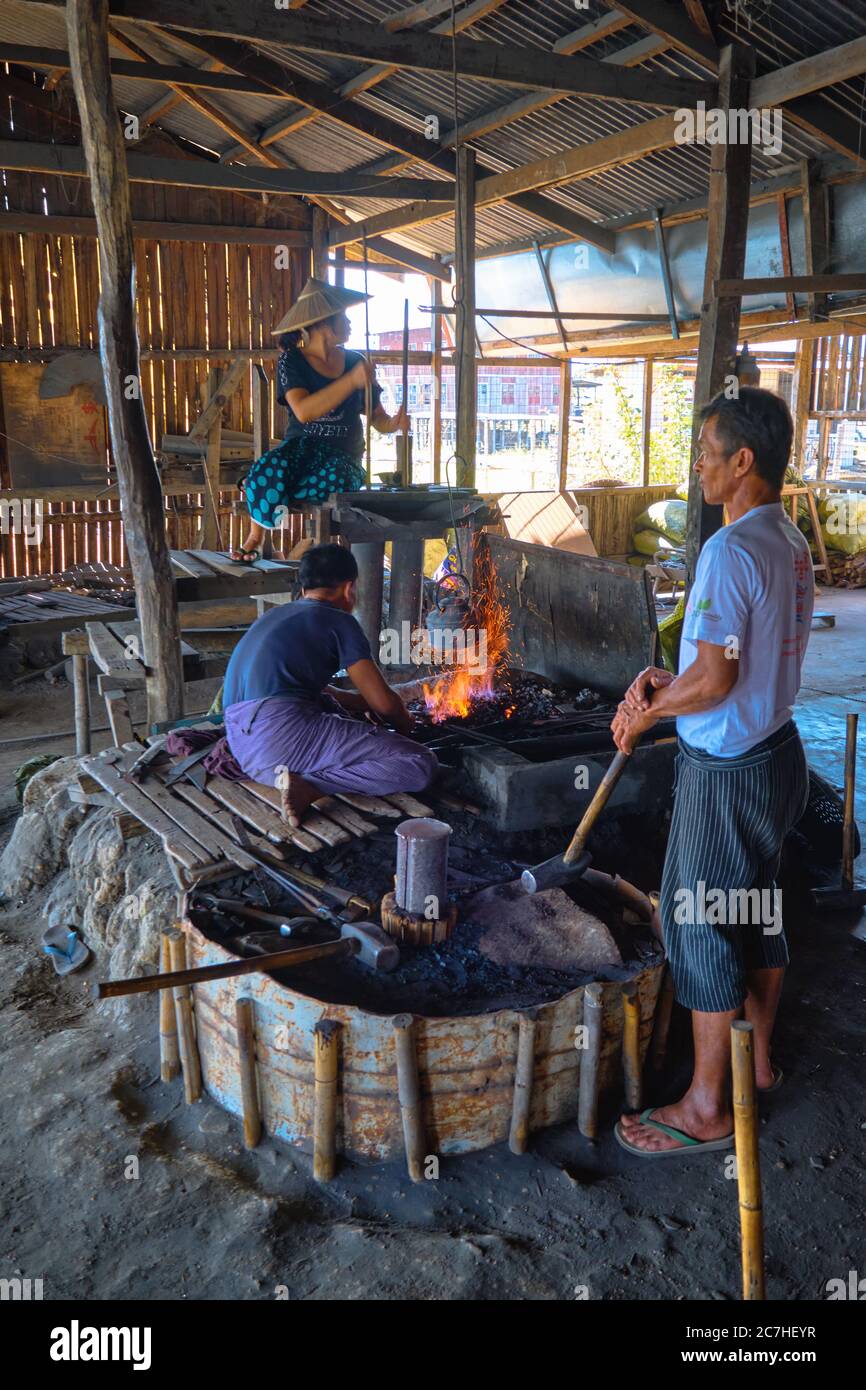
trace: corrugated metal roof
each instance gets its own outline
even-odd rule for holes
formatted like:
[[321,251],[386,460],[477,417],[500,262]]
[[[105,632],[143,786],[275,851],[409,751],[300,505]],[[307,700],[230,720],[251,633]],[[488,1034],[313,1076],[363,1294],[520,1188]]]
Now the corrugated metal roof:
[[[709,6],[725,36],[744,38],[756,47],[758,72],[769,71],[866,33],[866,0],[822,0],[820,7],[804,0],[742,0],[734,14],[724,5]],[[625,129],[658,114],[658,107],[568,95],[553,105],[472,140],[482,172],[506,170]],[[642,210],[655,202],[701,197],[707,191],[709,150],[699,146],[680,146],[579,181],[543,191],[545,196],[587,217],[602,220]],[[598,0],[579,10],[568,0],[509,0],[463,33],[468,37],[547,52],[560,38],[610,13],[610,6]],[[358,105],[394,120],[418,136],[428,115],[438,116],[443,134],[453,126],[455,93],[450,73],[397,71],[357,98]],[[387,146],[324,114],[274,143],[273,150],[295,166],[333,171],[360,169],[391,153]],[[65,26],[62,11],[6,0],[0,10],[0,37],[20,42],[66,48]],[[333,91],[370,65],[263,43],[257,46],[287,70],[327,85]],[[205,92],[206,99],[254,136],[294,109],[287,101],[253,95]],[[506,203],[477,212],[478,245],[489,246],[515,238],[549,235],[550,225]],[[221,155],[235,146],[234,138],[186,103],[175,106],[160,122],[168,130]],[[409,0],[309,0],[304,13],[331,21],[367,19],[374,25],[405,9]],[[461,124],[501,106],[527,90],[457,76],[457,115]],[[786,121],[781,154],[753,149],[753,178],[769,177],[803,157],[827,151],[824,144]],[[123,20],[116,27],[166,62],[203,62],[181,37]],[[708,73],[698,63],[671,48],[637,66],[651,91],[653,76],[706,79]],[[435,255],[453,249],[453,219],[445,219],[391,234],[393,239]],[[836,84],[823,101],[831,114],[834,106],[863,124],[866,80]],[[142,113],[165,91],[165,87],[119,79],[114,88],[122,108]],[[601,58],[621,52],[648,33],[640,25],[630,25],[582,50],[588,57]],[[339,199],[348,211],[361,216],[396,206],[392,201],[372,199]],[[432,168],[415,160],[407,169],[429,179]],[[458,0],[457,15],[467,6]]]

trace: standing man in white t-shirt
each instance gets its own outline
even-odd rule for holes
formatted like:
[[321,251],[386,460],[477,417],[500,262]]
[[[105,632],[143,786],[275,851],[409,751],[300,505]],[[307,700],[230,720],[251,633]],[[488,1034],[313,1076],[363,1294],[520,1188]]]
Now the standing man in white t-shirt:
[[645,1158],[730,1147],[733,1126],[729,1089],[730,1023],[742,1013],[753,1025],[758,1089],[775,1089],[782,1074],[771,1062],[770,1041],[788,955],[775,880],[785,836],[804,812],[808,796],[807,763],[792,714],[811,623],[814,585],[809,545],[785,513],[780,498],[794,430],[786,403],[768,391],[741,386],[736,400],[719,396],[703,409],[697,467],[706,503],[726,505],[728,523],[703,546],[686,608],[677,676],[655,667],[642,671],[627,692],[611,726],[618,749],[630,751],[641,734],[663,717],[677,716],[679,747],[673,816],[662,881],[660,911],[677,1000],[693,1012],[695,1071],[687,1093],[673,1105],[621,1117],[615,1135],[624,1148]]

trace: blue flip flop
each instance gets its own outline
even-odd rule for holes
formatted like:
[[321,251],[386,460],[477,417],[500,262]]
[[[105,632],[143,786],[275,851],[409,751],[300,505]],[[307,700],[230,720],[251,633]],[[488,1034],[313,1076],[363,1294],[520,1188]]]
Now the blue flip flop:
[[68,926],[58,925],[47,930],[43,935],[43,949],[50,957],[57,975],[64,976],[83,967],[90,960],[91,952],[81,939],[76,929]]
[[673,1127],[651,1118],[654,1107],[649,1107],[640,1114],[640,1122],[678,1141],[681,1147],[672,1149],[647,1150],[631,1143],[625,1138],[620,1122],[615,1126],[614,1133],[618,1143],[628,1152],[640,1158],[654,1159],[710,1151],[717,1151],[731,1148],[735,1142],[733,1133],[723,1138],[709,1141],[701,1141]]

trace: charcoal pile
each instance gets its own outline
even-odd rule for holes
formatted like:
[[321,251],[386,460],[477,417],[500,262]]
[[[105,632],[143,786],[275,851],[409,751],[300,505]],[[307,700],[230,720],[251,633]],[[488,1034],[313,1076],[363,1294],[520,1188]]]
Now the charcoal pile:
[[[469,711],[463,722],[470,727],[482,727],[507,720],[514,724],[532,725],[562,719],[571,713],[605,709],[608,702],[597,692],[585,687],[577,692],[527,673],[516,671],[505,671],[497,679],[493,692],[488,695],[480,693],[469,696]],[[431,717],[422,698],[409,704],[410,713],[422,724],[430,722]]]

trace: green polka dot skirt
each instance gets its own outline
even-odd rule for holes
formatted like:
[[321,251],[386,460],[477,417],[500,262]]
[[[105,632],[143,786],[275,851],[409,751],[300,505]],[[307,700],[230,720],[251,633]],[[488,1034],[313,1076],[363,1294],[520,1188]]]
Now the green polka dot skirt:
[[283,508],[299,508],[324,502],[333,493],[356,491],[365,484],[366,476],[361,464],[346,454],[335,450],[322,441],[307,437],[286,440],[255,462],[242,482],[247,507],[251,520],[269,530],[281,526]]

